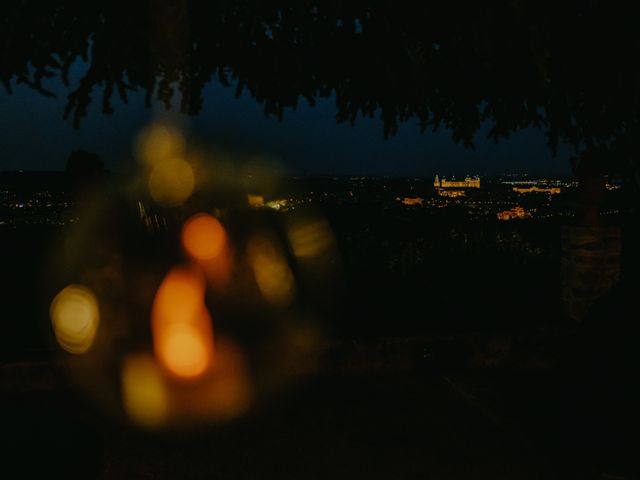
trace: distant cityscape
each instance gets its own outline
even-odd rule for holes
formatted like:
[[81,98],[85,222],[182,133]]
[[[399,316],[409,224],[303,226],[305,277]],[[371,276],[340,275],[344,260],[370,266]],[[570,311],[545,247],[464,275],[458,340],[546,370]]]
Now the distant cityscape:
[[[440,178],[437,174],[434,181],[424,178],[406,178],[362,177],[309,179],[317,187],[312,190],[299,189],[304,193],[293,194],[287,198],[268,198],[258,193],[248,194],[248,204],[254,207],[264,207],[287,211],[307,204],[343,205],[356,203],[381,205],[384,209],[395,208],[420,209],[433,212],[447,209],[456,214],[462,213],[472,220],[482,219],[504,221],[510,220],[563,218],[575,216],[575,197],[577,182],[571,179],[515,179],[511,176],[489,178],[483,181],[477,176],[467,176],[462,180]],[[603,211],[601,215],[615,215],[621,212],[618,204]],[[618,190],[621,185],[607,183],[607,190]]]
[[[521,220],[564,219],[575,216],[575,197],[577,182],[572,179],[542,178],[533,179],[526,175],[506,175],[481,179],[477,176],[466,176],[461,180],[437,176],[433,179],[423,178],[351,177],[290,178],[277,194],[269,196],[257,191],[247,194],[247,205],[256,208],[269,208],[281,211],[287,211],[310,205],[328,207],[359,204],[377,206],[386,210],[395,209],[419,210],[426,214],[440,214],[447,212],[458,218],[465,217],[469,220],[506,221]],[[0,172],[0,225],[10,226],[29,225],[64,225],[78,220],[72,214],[73,196],[64,182],[60,182],[60,174],[55,174],[54,186],[41,186],[47,174],[36,174],[31,182],[29,173]],[[614,197],[600,215],[614,216],[620,213],[622,207]],[[607,189],[614,195],[621,185],[607,182]],[[145,204],[141,201],[138,206],[142,217],[147,217]],[[144,221],[159,224],[157,218]]]
[[70,208],[73,204],[69,192],[63,191],[54,191],[46,189],[26,192],[13,190],[11,186],[3,185],[0,190],[0,226],[41,225],[56,225],[60,226],[74,222],[78,219],[70,215]]

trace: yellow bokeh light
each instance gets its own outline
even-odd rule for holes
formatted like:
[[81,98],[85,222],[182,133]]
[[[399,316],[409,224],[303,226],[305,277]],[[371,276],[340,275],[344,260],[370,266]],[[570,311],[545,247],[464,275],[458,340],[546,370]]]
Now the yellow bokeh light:
[[172,157],[160,161],[154,165],[151,171],[148,184],[151,197],[159,204],[166,207],[174,207],[182,204],[192,195],[195,185],[195,175],[192,167],[187,161],[179,157]]
[[185,148],[185,142],[183,136],[176,130],[166,125],[158,124],[154,124],[141,133],[136,144],[136,148],[138,159],[144,163],[151,166],[165,160],[183,155]]
[[99,323],[99,312],[97,299],[91,290],[81,285],[69,285],[57,294],[50,305],[50,315],[55,336],[59,345],[69,353],[78,354],[86,353],[91,347],[95,338]]
[[168,394],[162,373],[151,355],[139,354],[125,358],[122,369],[122,400],[125,411],[132,420],[142,426],[149,427],[161,425],[165,421],[169,408]]
[[275,305],[285,306],[291,303],[295,294],[295,280],[284,255],[274,238],[266,235],[257,235],[250,240],[247,246],[247,252],[257,285],[265,300]]
[[329,225],[325,220],[315,220],[299,221],[291,224],[287,230],[287,234],[293,251],[296,257],[303,259],[320,255],[329,251],[333,243],[333,239]]
[[187,253],[197,260],[204,261],[210,260],[220,255],[226,244],[226,235],[223,227],[217,219],[210,215],[202,213],[193,216],[185,223],[182,232],[182,244]]

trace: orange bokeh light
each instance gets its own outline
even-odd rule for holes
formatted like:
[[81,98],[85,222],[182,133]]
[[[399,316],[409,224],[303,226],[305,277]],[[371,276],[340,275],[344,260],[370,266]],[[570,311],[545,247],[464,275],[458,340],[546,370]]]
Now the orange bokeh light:
[[159,343],[159,354],[168,370],[172,373],[180,377],[187,378],[192,378],[201,375],[208,367],[211,363],[212,359],[212,350],[208,344],[207,335],[194,325],[180,323],[176,323],[169,326],[163,334]]
[[181,267],[176,267],[168,273],[159,288],[155,298],[152,310],[152,325],[154,348],[157,358],[167,371],[178,377],[187,379],[198,377],[210,367],[213,360],[213,334],[211,319],[204,303],[204,279],[197,271]]
[[178,267],[171,270],[165,277],[157,292],[154,302],[153,311],[154,322],[170,323],[175,322],[190,322],[201,310],[204,299],[205,290],[203,277],[193,269]]
[[204,261],[213,259],[221,254],[225,248],[226,244],[226,234],[222,225],[215,217],[202,213],[193,216],[184,224],[182,232],[182,244],[187,253],[197,260]]
[[246,359],[243,350],[230,339],[219,335],[216,339],[215,360],[208,372],[200,381],[198,395],[194,395],[192,389],[183,389],[175,390],[172,400],[174,406],[173,417],[185,421],[199,421],[203,419],[218,420],[227,420],[238,416],[248,409],[251,403],[253,395],[250,377],[247,370]]

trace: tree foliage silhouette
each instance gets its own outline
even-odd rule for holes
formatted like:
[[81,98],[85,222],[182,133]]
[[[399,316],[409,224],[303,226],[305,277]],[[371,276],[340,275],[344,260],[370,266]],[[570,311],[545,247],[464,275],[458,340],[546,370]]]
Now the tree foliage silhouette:
[[629,156],[638,152],[638,113],[640,102],[640,33],[630,4],[614,1],[496,0],[488,3],[465,0],[411,2],[406,0],[251,0],[210,2],[205,0],[150,0],[146,2],[21,0],[4,6],[0,15],[0,41],[3,48],[0,79],[9,92],[15,83],[24,83],[49,96],[44,80],[58,75],[68,85],[71,66],[80,59],[89,66],[68,97],[64,114],[78,127],[95,95],[101,95],[103,113],[111,113],[114,93],[126,102],[129,90],[144,90],[148,105],[154,96],[168,107],[179,92],[181,111],[195,115],[203,107],[203,85],[213,81],[235,87],[237,96],[245,90],[264,107],[265,114],[281,118],[287,109],[295,109],[301,98],[312,104],[319,98],[335,95],[338,122],[355,122],[359,116],[380,117],[386,136],[395,133],[400,123],[416,118],[424,129],[450,128],[454,140],[470,146],[481,124],[490,123],[489,137],[497,141],[524,127],[537,126],[545,130],[552,150],[562,141],[576,146],[578,150],[600,147]]

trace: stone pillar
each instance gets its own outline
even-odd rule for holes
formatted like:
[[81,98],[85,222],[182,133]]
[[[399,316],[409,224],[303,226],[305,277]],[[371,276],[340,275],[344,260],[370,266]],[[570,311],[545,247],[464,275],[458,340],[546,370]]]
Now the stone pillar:
[[562,250],[561,269],[562,297],[569,317],[578,321],[583,320],[594,302],[619,282],[620,276],[621,230],[619,226],[602,226],[600,220],[600,209],[605,193],[605,179],[606,152],[590,151],[582,155],[579,163],[574,161],[574,171],[579,181],[576,216],[577,220],[576,224],[563,227],[561,240]]
[[584,319],[594,301],[609,290],[619,282],[620,275],[621,232],[619,227],[573,225],[562,227],[562,255],[561,262],[562,296],[569,317],[578,321]]

